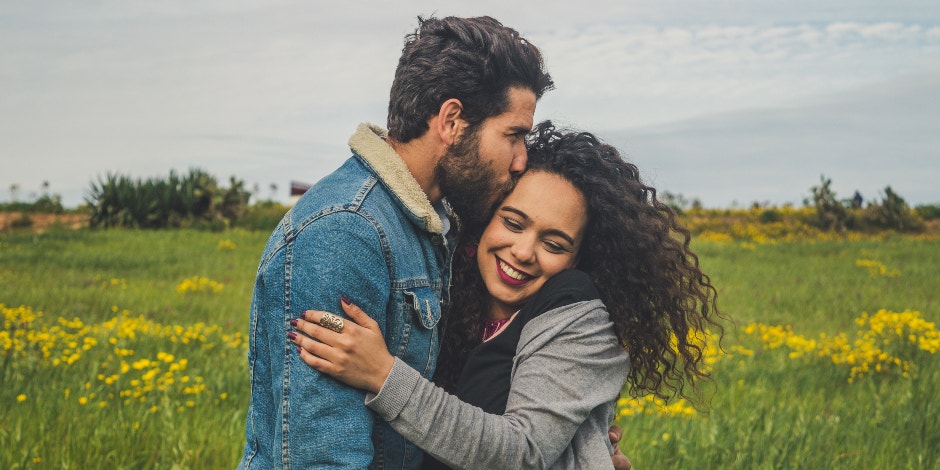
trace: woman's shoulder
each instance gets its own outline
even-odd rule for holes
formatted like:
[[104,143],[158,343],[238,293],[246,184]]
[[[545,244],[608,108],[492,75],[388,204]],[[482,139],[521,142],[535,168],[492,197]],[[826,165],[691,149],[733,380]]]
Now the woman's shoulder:
[[589,300],[599,297],[596,287],[592,279],[586,272],[576,269],[567,269],[550,278],[544,285],[541,291],[556,289],[562,289],[580,292],[583,295],[589,297],[583,300]]
[[546,312],[557,308],[582,302],[600,299],[600,295],[593,281],[587,273],[574,269],[569,269],[558,274],[549,279],[529,302],[524,306],[519,315],[524,318],[529,319],[537,317]]

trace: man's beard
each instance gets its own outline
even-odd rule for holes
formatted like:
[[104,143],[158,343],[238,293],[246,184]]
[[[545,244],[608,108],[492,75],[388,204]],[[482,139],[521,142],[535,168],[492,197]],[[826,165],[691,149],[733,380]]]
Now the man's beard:
[[461,139],[450,146],[435,168],[435,177],[444,196],[460,219],[462,224],[468,227],[484,224],[488,222],[496,203],[502,200],[511,190],[514,184],[511,179],[505,183],[500,183],[500,169],[495,168],[493,163],[484,163],[481,158],[479,146],[480,141],[478,128],[464,135]]

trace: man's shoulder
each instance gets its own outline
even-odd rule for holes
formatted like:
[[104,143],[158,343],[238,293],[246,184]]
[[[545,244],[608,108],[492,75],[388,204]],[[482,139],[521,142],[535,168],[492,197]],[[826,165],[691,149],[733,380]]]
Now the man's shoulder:
[[360,228],[362,224],[381,226],[402,223],[404,219],[400,208],[393,200],[387,189],[381,184],[377,176],[361,161],[357,155],[353,155],[340,167],[313,185],[297,202],[285,216],[286,228],[293,233],[325,226],[340,229],[349,224]]
[[352,155],[342,166],[326,176],[311,187],[297,202],[291,210],[292,221],[296,224],[302,224],[311,217],[319,217],[333,212],[370,210],[365,206],[377,203],[381,205],[380,211],[396,211],[391,207],[384,207],[383,202],[390,199],[386,191],[374,173],[360,161],[358,156]]

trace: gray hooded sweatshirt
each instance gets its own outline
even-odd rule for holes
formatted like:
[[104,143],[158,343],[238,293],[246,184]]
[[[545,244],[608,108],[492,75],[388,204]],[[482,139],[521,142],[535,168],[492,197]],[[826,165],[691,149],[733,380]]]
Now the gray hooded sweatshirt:
[[510,390],[505,413],[501,415],[488,414],[479,408],[463,402],[436,386],[397,358],[390,374],[379,393],[366,395],[366,404],[403,436],[442,462],[454,468],[521,469],[610,469],[612,449],[607,432],[614,416],[617,399],[629,373],[629,356],[619,343],[604,304],[599,300],[591,300],[550,310],[529,321],[522,330],[513,364]]

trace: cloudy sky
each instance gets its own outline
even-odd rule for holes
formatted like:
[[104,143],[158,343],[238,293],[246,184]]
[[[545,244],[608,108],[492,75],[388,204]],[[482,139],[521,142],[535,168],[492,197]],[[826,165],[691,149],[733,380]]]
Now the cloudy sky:
[[718,208],[759,202],[799,204],[825,174],[840,196],[848,197],[857,189],[871,200],[889,185],[912,204],[940,202],[940,1],[626,0],[513,2],[480,0],[466,6],[414,0],[355,2],[268,0],[102,0],[82,2],[2,0],[0,12],[0,201],[11,199],[11,185],[19,185],[19,200],[39,193],[44,181],[71,206],[80,203],[91,182],[111,171],[143,178],[201,167],[226,182],[231,175],[261,188],[259,196],[285,198],[290,180],[313,183],[348,158],[347,138],[360,121],[384,123],[388,91],[404,35],[415,28],[417,15],[493,16],[516,29],[541,48],[558,87],[540,101],[536,117],[595,132],[621,149],[654,186]]

